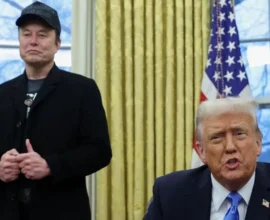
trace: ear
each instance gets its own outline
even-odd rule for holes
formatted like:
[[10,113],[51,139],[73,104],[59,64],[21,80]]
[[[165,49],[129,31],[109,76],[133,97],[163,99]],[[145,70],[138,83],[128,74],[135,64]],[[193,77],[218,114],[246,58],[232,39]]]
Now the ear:
[[261,132],[257,132],[256,137],[256,142],[257,152],[257,156],[259,156],[261,154],[262,150],[262,136]]
[[206,156],[205,153],[206,153],[201,143],[197,141],[196,142],[195,149],[200,158],[204,164],[207,164]]
[[57,40],[56,45],[57,43],[57,48],[59,49],[61,45],[61,40],[59,40],[61,39]]
[[55,45],[56,43],[56,49],[55,53],[58,51],[61,45],[61,40],[56,40]]

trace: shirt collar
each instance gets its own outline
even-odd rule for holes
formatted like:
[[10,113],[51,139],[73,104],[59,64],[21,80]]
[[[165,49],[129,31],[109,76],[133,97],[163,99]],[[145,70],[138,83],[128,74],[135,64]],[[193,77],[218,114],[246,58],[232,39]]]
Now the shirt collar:
[[238,192],[242,197],[248,206],[250,199],[251,195],[255,180],[255,171],[247,183],[239,190],[238,191]]
[[[216,211],[218,211],[223,203],[230,192],[229,190],[228,190],[217,181],[211,173],[212,189],[212,202]],[[255,180],[255,171],[249,180],[238,192],[242,197],[246,204],[248,204],[250,199],[251,195]]]

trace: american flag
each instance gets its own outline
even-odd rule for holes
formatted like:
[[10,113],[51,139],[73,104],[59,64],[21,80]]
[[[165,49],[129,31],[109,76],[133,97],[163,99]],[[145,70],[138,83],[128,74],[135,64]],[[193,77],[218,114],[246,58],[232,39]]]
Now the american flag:
[[[211,27],[211,37],[208,52],[208,57],[202,82],[200,98],[200,102],[207,100],[217,99],[215,98],[230,96],[251,97],[251,92],[242,59],[239,44],[239,38],[234,13],[232,6],[231,0],[216,0],[213,7]],[[194,168],[203,165],[197,154],[194,147],[193,149],[192,162],[191,167]]]

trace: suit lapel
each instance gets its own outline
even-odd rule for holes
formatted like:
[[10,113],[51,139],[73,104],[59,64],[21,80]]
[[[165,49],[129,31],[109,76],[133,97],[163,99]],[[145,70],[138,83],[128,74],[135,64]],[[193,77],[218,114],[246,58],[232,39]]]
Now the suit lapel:
[[36,97],[36,98],[33,103],[31,107],[31,112],[33,112],[36,107],[54,90],[59,82],[60,82],[60,73],[58,68],[54,65],[54,66],[49,73]]
[[185,219],[188,220],[200,219],[201,220],[209,220],[210,218],[211,203],[212,187],[210,172],[208,168],[207,168],[201,176],[197,178],[192,187],[194,189],[190,189],[190,192],[185,195],[186,196],[185,203],[186,213],[188,213]]
[[[256,169],[256,174],[255,181],[250,200],[248,205],[246,217],[246,220],[251,220],[256,219],[263,220],[267,220],[269,219],[270,207],[266,207],[269,205],[270,199],[270,184],[269,173],[267,173],[268,169],[264,168],[264,164],[259,164],[258,162],[258,165]],[[263,201],[265,201],[265,205],[263,205]]]
[[26,95],[27,89],[27,79],[25,74],[24,74],[18,78],[16,83],[13,85],[12,89],[12,93],[11,95],[13,102],[15,110],[19,116],[18,121],[19,119],[21,124],[24,120],[26,116],[26,106],[24,103]]

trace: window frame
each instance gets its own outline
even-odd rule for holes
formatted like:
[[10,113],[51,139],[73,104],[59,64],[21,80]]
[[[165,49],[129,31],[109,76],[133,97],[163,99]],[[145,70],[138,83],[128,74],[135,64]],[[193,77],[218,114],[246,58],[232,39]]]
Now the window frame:
[[[259,107],[259,111],[261,109],[270,109],[270,96],[266,96],[264,97],[255,97],[254,99],[257,103]],[[269,38],[265,38],[245,39],[239,39],[240,43],[246,43],[263,42],[269,42],[270,44],[270,36]],[[215,0],[210,0],[212,1],[209,1],[211,5],[210,6],[211,11],[210,16],[210,21],[212,18],[212,9],[213,5],[215,2]],[[270,0],[268,0],[268,16],[269,22],[270,20]],[[235,1],[233,0],[231,0],[233,5],[234,7],[235,5]],[[269,31],[270,29],[270,22],[269,23]],[[211,22],[210,25],[211,27]]]
[[[72,54],[71,56],[72,50],[72,32],[67,32],[68,36],[70,36],[70,39],[62,41],[60,47],[58,51],[58,53],[61,52],[70,53],[70,62],[67,62],[65,66],[71,69],[72,67]],[[0,50],[10,50],[19,51],[19,47],[20,47],[18,36],[19,38],[19,32],[17,35],[17,38],[11,40],[5,39],[0,39]],[[12,4],[8,2],[7,2],[3,2],[3,4]],[[71,7],[71,10],[66,10],[71,12],[71,16],[73,11]],[[61,14],[59,14],[60,20],[66,16],[62,17],[61,18]],[[33,0],[29,2],[31,3],[32,2],[36,2],[36,0]],[[13,26],[16,27],[15,20]],[[73,5],[73,0],[71,0],[71,1]],[[23,60],[20,59],[22,62],[23,64]],[[62,35],[61,33],[60,40]],[[16,28],[17,30],[18,32],[18,28]],[[56,55],[57,57],[57,54]]]

